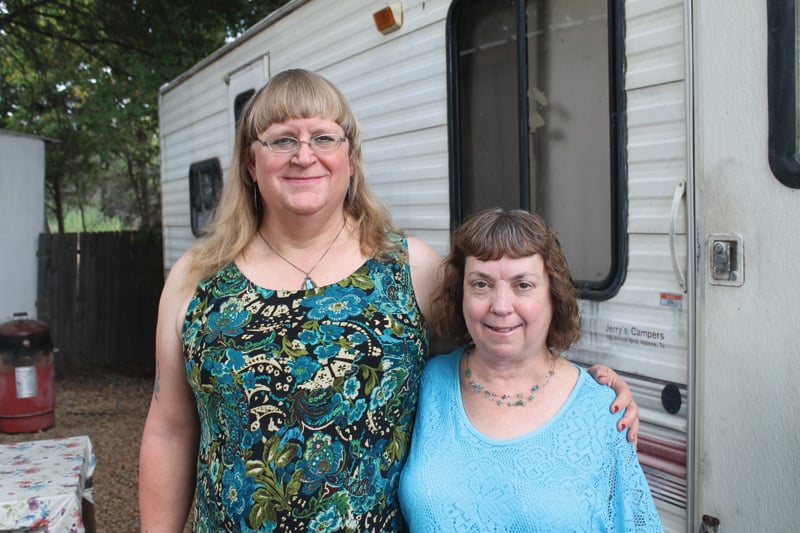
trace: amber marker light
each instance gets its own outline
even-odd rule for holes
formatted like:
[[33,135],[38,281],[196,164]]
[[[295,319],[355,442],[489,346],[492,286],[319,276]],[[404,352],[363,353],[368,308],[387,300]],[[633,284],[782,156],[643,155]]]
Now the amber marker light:
[[394,31],[400,28],[403,22],[402,3],[398,2],[390,4],[390,5],[374,13],[373,17],[377,28],[381,33],[386,34]]

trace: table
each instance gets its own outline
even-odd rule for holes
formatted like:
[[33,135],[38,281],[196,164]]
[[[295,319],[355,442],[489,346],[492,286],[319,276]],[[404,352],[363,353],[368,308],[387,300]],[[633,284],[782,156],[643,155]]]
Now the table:
[[94,505],[92,478],[96,461],[91,442],[87,435],[67,438],[24,442],[0,446],[0,531],[48,531],[52,533],[81,533],[94,531]]

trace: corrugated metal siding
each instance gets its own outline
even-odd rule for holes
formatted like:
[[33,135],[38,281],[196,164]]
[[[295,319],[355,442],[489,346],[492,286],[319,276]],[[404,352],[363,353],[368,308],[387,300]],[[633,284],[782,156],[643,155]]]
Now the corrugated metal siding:
[[223,80],[225,65],[216,63],[161,96],[160,107],[162,195],[162,222],[164,229],[164,262],[167,270],[192,243],[194,239],[191,229],[188,176],[191,164],[205,159],[218,158],[225,174],[229,166],[231,147],[228,139],[227,88]]
[[626,54],[627,58],[626,89],[632,90],[637,88],[656,85],[669,81],[684,79],[685,73],[684,46],[684,2],[680,0],[628,0],[625,5],[626,17]]
[[[667,531],[685,531],[688,488],[686,465],[687,435],[688,313],[690,302],[679,286],[671,261],[669,235],[673,197],[676,184],[687,177],[686,136],[687,132],[684,42],[684,3],[680,0],[629,0],[626,4],[626,60],[628,211],[628,267],[624,285],[613,299],[605,302],[583,302],[584,337],[575,351],[575,358],[590,363],[604,363],[624,373],[641,408],[640,457]],[[678,264],[687,265],[687,224],[685,203],[681,203],[675,223]],[[661,391],[669,383],[678,385],[683,407],[675,414],[669,414],[662,405]]]

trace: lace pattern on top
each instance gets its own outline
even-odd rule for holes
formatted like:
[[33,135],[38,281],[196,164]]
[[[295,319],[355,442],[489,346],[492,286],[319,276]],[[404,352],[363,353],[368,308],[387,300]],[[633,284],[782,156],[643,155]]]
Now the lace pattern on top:
[[473,427],[464,412],[459,389],[458,366],[462,348],[451,353],[431,358],[423,373],[417,419],[409,458],[401,476],[400,497],[403,512],[412,531],[438,531],[518,533],[559,532],[662,532],[663,528],[634,448],[615,427],[621,414],[613,415],[608,409],[614,397],[613,390],[598,384],[583,370],[575,387],[567,401],[551,420],[533,432],[507,440],[490,439]]

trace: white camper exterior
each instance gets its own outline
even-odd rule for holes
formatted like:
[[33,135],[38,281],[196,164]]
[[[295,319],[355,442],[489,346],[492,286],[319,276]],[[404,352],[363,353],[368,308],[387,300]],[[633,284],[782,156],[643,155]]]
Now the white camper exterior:
[[38,260],[37,256],[39,236],[46,228],[44,205],[45,191],[45,147],[46,139],[32,135],[0,129],[0,229],[0,245],[4,249],[0,263],[0,323],[13,319],[18,314],[33,318],[37,316],[36,309],[38,273]]
[[[796,233],[800,223],[799,183],[776,179],[768,152],[772,139],[768,85],[768,7],[793,4],[787,0],[619,0],[616,21],[624,36],[623,76],[620,85],[625,143],[620,152],[624,196],[616,209],[624,232],[618,287],[601,297],[582,300],[584,334],[571,359],[587,364],[602,362],[620,371],[631,384],[641,409],[640,455],[667,531],[793,531],[800,522],[800,417],[793,411],[800,402],[800,358],[796,346],[800,323],[797,313],[800,286],[791,274],[800,254]],[[193,226],[204,222],[202,201],[193,215],[190,170],[201,192],[207,172],[225,174],[230,166],[236,99],[248,89],[258,89],[274,73],[293,67],[313,69],[337,84],[348,97],[361,125],[369,185],[389,206],[397,224],[445,253],[453,214],[453,150],[453,109],[448,101],[450,17],[459,0],[406,0],[392,4],[403,13],[400,29],[384,34],[377,30],[372,15],[390,2],[353,0],[294,0],[160,90],[160,122],[165,269],[193,243]],[[584,21],[565,17],[564,27],[579,27]],[[580,0],[551,0],[544,4],[576,4]]]

